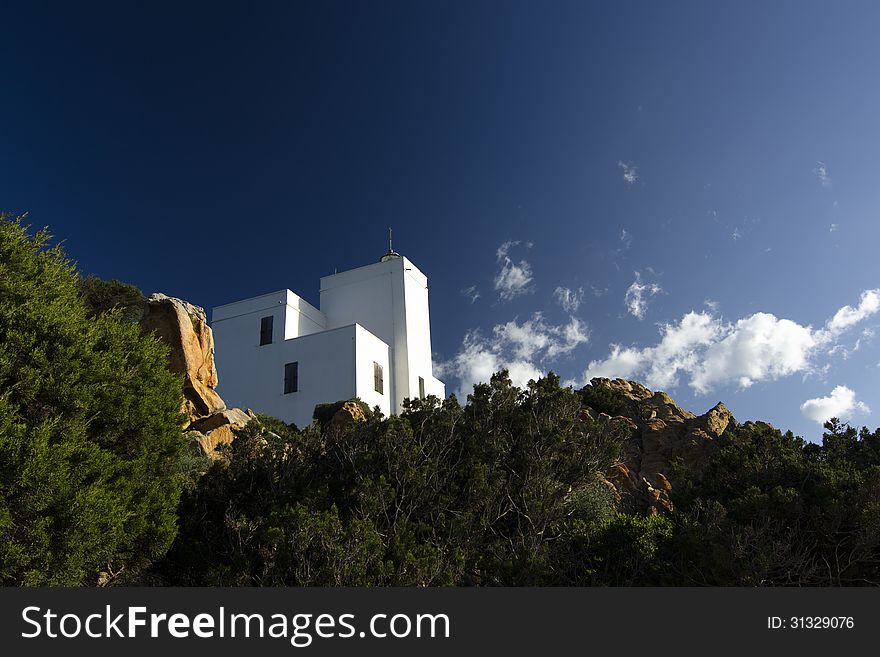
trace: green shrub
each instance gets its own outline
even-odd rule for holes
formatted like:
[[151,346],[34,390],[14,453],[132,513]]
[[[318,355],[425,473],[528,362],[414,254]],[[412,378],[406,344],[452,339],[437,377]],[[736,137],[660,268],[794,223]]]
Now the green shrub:
[[180,488],[179,462],[184,443],[180,428],[181,380],[166,370],[166,348],[152,337],[141,337],[137,326],[120,322],[116,310],[90,317],[80,294],[78,276],[60,248],[49,246],[49,236],[44,229],[32,237],[19,220],[3,214],[0,218],[0,582],[7,585],[78,585],[96,582],[99,572],[128,577],[165,552],[176,532],[176,509]]

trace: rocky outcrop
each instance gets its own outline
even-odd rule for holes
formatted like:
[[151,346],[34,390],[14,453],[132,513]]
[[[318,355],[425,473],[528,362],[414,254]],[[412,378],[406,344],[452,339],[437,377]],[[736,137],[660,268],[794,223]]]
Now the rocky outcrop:
[[149,296],[141,305],[138,321],[143,333],[151,333],[168,345],[170,350],[168,364],[170,371],[183,375],[184,379],[183,389],[184,397],[181,411],[186,417],[185,428],[192,452],[214,458],[219,458],[215,447],[233,441],[235,430],[244,426],[253,416],[239,409],[228,409],[222,399],[214,390],[218,382],[218,378],[214,360],[214,339],[203,309],[180,299],[157,293]]
[[342,407],[333,414],[329,424],[330,428],[334,430],[341,430],[352,423],[366,421],[366,415],[363,406],[354,400],[343,402]]
[[192,422],[187,433],[191,440],[190,445],[195,454],[201,453],[216,458],[215,448],[219,445],[232,443],[235,435],[234,431],[243,427],[252,419],[253,414],[234,408],[216,412],[206,417],[197,419]]
[[612,390],[621,412],[612,416],[587,407],[584,412],[604,426],[622,431],[626,436],[620,460],[604,478],[613,488],[618,499],[643,512],[656,513],[673,509],[669,494],[672,488],[669,477],[673,463],[680,460],[687,468],[698,473],[704,468],[713,452],[721,443],[723,434],[734,419],[729,410],[720,402],[700,417],[680,408],[665,392],[653,392],[641,384],[620,379],[593,378],[590,386],[603,386]]
[[184,375],[184,406],[182,410],[187,416],[200,417],[225,409],[223,401],[214,390],[218,381],[214,360],[214,344],[212,331],[207,323],[204,310],[185,301],[158,293],[150,296],[143,303],[139,323],[143,332],[152,333],[168,345],[170,349],[168,366],[171,371]]

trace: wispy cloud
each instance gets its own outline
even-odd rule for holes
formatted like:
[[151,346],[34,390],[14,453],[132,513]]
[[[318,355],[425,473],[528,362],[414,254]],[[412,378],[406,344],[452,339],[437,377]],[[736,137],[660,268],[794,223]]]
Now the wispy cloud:
[[569,288],[560,286],[555,289],[553,296],[563,309],[570,314],[574,314],[578,309],[583,300],[584,295],[584,291],[582,287],[575,291]]
[[619,238],[620,241],[624,250],[628,250],[631,246],[632,242],[632,234],[630,233],[624,228],[621,231]]
[[566,324],[549,325],[539,311],[529,319],[521,323],[516,320],[494,326],[491,335],[484,335],[478,330],[468,331],[457,354],[449,360],[435,365],[440,376],[454,377],[459,383],[458,394],[463,397],[470,391],[475,383],[488,382],[492,374],[502,369],[507,369],[514,384],[522,387],[531,379],[536,379],[546,374],[549,364],[561,357],[570,354],[577,347],[587,342],[589,337],[585,323],[572,316]]
[[831,185],[831,179],[829,175],[828,168],[825,162],[817,161],[816,165],[813,171],[817,178],[823,186],[827,187]]
[[461,294],[468,298],[472,304],[481,296],[479,291],[475,285],[473,285],[468,287],[461,290]]
[[626,291],[624,301],[627,308],[628,312],[638,319],[643,320],[646,314],[649,298],[663,292],[661,286],[655,283],[642,283],[640,271],[634,272],[635,278],[633,282]]
[[835,223],[831,223],[828,231],[832,233],[835,232],[839,229],[839,224]]
[[844,360],[848,360],[851,356],[860,350],[862,342],[862,337],[856,339],[856,341],[850,349],[845,344],[837,344],[828,350],[828,356],[841,356]]
[[678,322],[660,325],[660,341],[652,346],[640,348],[612,344],[607,358],[589,362],[582,381],[587,382],[594,376],[640,378],[650,387],[665,388],[677,386],[681,374],[689,378],[688,385],[698,393],[705,394],[719,385],[733,383],[745,388],[764,380],[773,380],[796,373],[808,373],[815,370],[817,355],[836,343],[843,331],[880,310],[880,289],[863,291],[858,307],[843,306],[819,330],[767,313],[756,313],[733,322],[726,322],[707,311],[686,313]]
[[[533,291],[531,284],[533,277],[531,266],[525,259],[515,263],[508,255],[512,248],[520,245],[521,241],[506,241],[499,246],[496,253],[497,262],[500,264],[500,268],[494,280],[494,289],[499,292],[499,298],[506,301]],[[532,244],[527,242],[523,246],[530,249]]]
[[731,237],[734,241],[738,241],[742,236],[742,235],[737,227],[735,227],[733,233],[732,232]]
[[864,403],[856,399],[856,393],[846,386],[836,386],[828,396],[806,400],[800,407],[803,416],[818,423],[823,424],[833,417],[840,419],[847,420],[851,414],[856,413],[870,414],[870,408]]
[[844,306],[838,310],[832,318],[826,324],[828,330],[834,332],[839,332],[847,328],[880,311],[880,288],[867,290],[861,294],[858,306],[855,308],[849,305]]
[[639,179],[638,170],[637,168],[632,162],[618,161],[618,166],[623,169],[623,179],[627,184],[632,185]]

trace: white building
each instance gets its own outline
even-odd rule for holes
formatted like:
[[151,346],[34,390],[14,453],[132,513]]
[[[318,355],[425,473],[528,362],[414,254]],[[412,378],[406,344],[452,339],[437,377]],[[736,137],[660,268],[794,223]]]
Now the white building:
[[390,249],[377,263],[320,278],[320,311],[288,289],[213,308],[212,320],[220,394],[229,406],[250,408],[302,427],[310,424],[315,405],[358,397],[371,407],[378,406],[386,416],[399,413],[404,399],[434,395],[445,398],[445,384],[433,376],[432,368],[427,277],[407,259]]

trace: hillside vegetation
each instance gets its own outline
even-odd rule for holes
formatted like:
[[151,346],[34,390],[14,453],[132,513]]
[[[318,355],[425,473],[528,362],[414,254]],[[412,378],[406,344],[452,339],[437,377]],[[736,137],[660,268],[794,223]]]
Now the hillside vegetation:
[[127,308],[143,299],[139,291],[125,284],[82,278],[44,231],[31,236],[18,218],[0,219],[0,581],[5,585],[93,585],[97,584],[430,586],[447,585],[763,585],[880,585],[880,432],[829,421],[819,443],[812,443],[761,422],[739,423],[721,403],[699,417],[680,409],[670,397],[632,382],[597,379],[580,391],[564,388],[554,374],[519,389],[503,371],[477,387],[463,405],[456,398],[412,400],[400,416],[387,418],[354,400],[318,408],[315,422],[302,430],[265,416],[244,416],[230,444],[219,443],[211,461],[192,452],[206,447],[185,437],[184,377],[168,372],[168,347],[138,328]]

